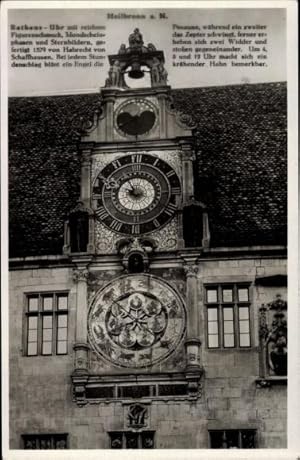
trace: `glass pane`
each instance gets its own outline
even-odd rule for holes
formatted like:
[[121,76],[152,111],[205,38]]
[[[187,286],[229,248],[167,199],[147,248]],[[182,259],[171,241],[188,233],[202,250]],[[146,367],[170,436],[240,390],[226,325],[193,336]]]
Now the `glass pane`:
[[241,334],[240,337],[240,347],[249,347],[250,345],[250,338],[249,334]]
[[122,447],[122,434],[120,433],[113,433],[109,436],[111,436],[111,448],[114,449],[121,449]]
[[45,355],[51,355],[52,353],[52,342],[44,342],[42,346],[42,354]]
[[245,302],[249,301],[248,290],[248,288],[238,288],[238,299],[240,302],[244,302],[245,300]]
[[226,320],[231,320],[232,322],[233,318],[233,308],[231,307],[229,308],[223,308],[223,319]]
[[67,327],[67,315],[63,315],[62,314],[58,315],[58,327]]
[[207,292],[207,302],[210,303],[216,303],[217,301],[217,289],[208,289]]
[[144,449],[153,448],[154,446],[154,434],[152,433],[141,433],[142,441],[142,448]]
[[226,335],[228,334],[224,335],[224,347],[234,347],[234,336],[232,335]]
[[208,308],[208,321],[215,321],[213,320],[217,321],[218,319],[217,308]]
[[28,356],[37,355],[37,343],[35,342],[31,342],[33,343],[28,343],[27,352],[27,354]]
[[238,430],[229,430],[225,432],[227,433],[226,434],[227,448],[229,449],[234,448],[238,448],[242,447],[239,445],[239,434]]
[[45,296],[47,297],[43,297],[43,310],[46,311],[51,311],[53,308],[53,296]]
[[247,320],[249,317],[249,308],[247,307],[239,307],[239,319],[242,320]]
[[242,446],[240,447],[248,449],[251,448],[255,448],[255,432],[252,430],[248,430],[246,431],[242,431]]
[[35,329],[30,329],[32,330],[28,330],[28,342],[37,342],[37,330]]
[[224,333],[227,334],[233,334],[234,330],[233,322],[231,321],[225,321],[224,324]]
[[43,332],[43,341],[52,341],[52,329],[44,329]]
[[218,448],[222,448],[223,446],[223,439],[224,435],[223,431],[216,431],[214,432],[210,432],[210,442],[211,448],[215,449]]
[[37,311],[38,309],[38,297],[30,297],[28,300],[28,311]]
[[65,341],[61,341],[57,343],[57,354],[66,354],[67,352],[67,342]]
[[29,317],[28,318],[28,329],[37,329],[37,318],[38,320],[37,316],[31,316]]
[[208,347],[212,348],[215,347],[219,347],[219,340],[218,335],[209,335],[208,338]]
[[68,301],[67,303],[68,298],[67,295],[59,295],[57,299],[57,306],[58,310],[67,309],[68,307]]
[[218,323],[216,322],[208,322],[208,333],[211,334],[218,334]]
[[127,433],[125,434],[126,438],[126,448],[131,449],[137,449],[138,447],[138,434],[136,433]]
[[60,340],[67,340],[67,328],[59,328],[57,331],[57,339]]
[[43,328],[46,329],[52,328],[52,316],[43,316]]
[[232,289],[223,289],[223,302],[232,302],[233,300],[233,298]]
[[239,325],[240,333],[249,333],[249,323],[246,319],[246,321],[240,321]]

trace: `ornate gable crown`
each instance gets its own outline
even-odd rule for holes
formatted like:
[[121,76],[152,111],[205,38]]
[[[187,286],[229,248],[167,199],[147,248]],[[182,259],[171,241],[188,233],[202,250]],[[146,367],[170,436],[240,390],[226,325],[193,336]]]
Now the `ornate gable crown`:
[[[123,75],[127,74],[131,79],[138,79],[143,78],[146,72],[150,72],[151,80],[151,87],[159,87],[167,85],[167,72],[164,67],[165,60],[163,51],[158,51],[152,43],[150,43],[146,46],[144,45],[143,36],[137,27],[128,37],[129,47],[122,43],[117,54],[108,56],[110,65],[108,76],[105,83],[105,87],[110,88],[121,88],[123,89],[128,88]],[[148,70],[145,70],[145,66]]]

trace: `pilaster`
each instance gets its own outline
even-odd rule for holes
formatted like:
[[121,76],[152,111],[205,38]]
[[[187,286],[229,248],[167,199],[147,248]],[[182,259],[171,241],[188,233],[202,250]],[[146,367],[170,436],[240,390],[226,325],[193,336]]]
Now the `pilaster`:
[[73,273],[73,280],[77,287],[77,297],[76,320],[76,335],[74,347],[75,357],[74,369],[75,373],[88,373],[88,355],[89,347],[87,339],[87,324],[88,308],[87,285],[89,274],[88,265],[87,261],[79,262]]
[[197,263],[197,259],[190,259],[185,262],[184,269],[186,276],[186,301],[188,313],[187,328],[187,334],[185,343],[186,347],[186,364],[187,370],[196,369],[201,369],[200,360],[200,349],[201,345],[200,336],[200,318],[198,292],[198,276],[199,267]]
[[190,198],[194,196],[194,185],[193,166],[193,162],[195,158],[191,143],[187,141],[182,140],[180,143],[182,157],[183,191],[183,204],[185,204]]

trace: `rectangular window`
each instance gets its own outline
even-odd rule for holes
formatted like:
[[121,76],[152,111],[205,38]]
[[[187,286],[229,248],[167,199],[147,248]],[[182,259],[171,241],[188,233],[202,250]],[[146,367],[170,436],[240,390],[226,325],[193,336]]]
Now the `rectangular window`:
[[68,317],[68,295],[65,293],[44,293],[27,295],[26,300],[27,307],[26,310],[26,352],[27,356],[45,355],[54,355],[67,354]]
[[210,440],[210,447],[214,449],[231,449],[235,448],[250,449],[256,448],[256,430],[244,429],[246,430],[214,430],[209,432]]
[[110,447],[113,449],[149,449],[154,448],[154,436],[155,432],[151,431],[147,431],[139,432],[128,431],[128,432],[109,432],[110,440]]
[[233,347],[245,348],[251,346],[250,315],[249,286],[230,285],[206,286],[207,325],[207,342],[208,348],[235,348]]
[[67,443],[67,439],[68,435],[64,433],[65,434],[26,434],[22,435],[23,441],[24,449],[35,449],[40,450],[40,449],[44,450],[49,449],[68,449]]

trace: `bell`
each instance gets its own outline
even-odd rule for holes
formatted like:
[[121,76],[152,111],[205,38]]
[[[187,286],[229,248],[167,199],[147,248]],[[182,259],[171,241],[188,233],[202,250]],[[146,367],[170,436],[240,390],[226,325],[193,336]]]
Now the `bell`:
[[136,79],[143,78],[144,76],[144,71],[142,70],[139,62],[136,61],[132,63],[131,68],[128,73],[128,76],[131,78]]

